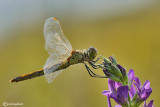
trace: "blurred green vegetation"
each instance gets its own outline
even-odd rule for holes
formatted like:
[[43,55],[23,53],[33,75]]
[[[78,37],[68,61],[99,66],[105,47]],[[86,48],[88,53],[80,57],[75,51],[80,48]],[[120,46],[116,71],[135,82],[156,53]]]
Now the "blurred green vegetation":
[[[9,83],[9,80],[14,77],[34,71],[42,68],[48,56],[47,52],[45,51],[44,44],[45,43],[43,35],[43,23],[41,22],[40,24],[32,23],[32,26],[26,27],[22,25],[20,26],[15,25],[15,29],[13,29],[5,35],[11,35],[11,37],[0,49],[0,67],[1,71],[0,80],[1,85],[0,98],[0,102],[19,102],[24,104],[24,107],[35,107],[33,106],[45,107],[103,107],[107,106],[107,98],[102,95],[102,90],[108,90],[107,79],[103,79],[91,78],[87,72],[83,64],[74,65],[64,70],[62,74],[56,78],[52,84],[48,84],[44,77],[41,77],[17,83]],[[71,43],[74,49],[86,49],[90,46],[93,46],[97,48],[99,53],[98,55],[103,55],[107,57],[114,54],[118,61],[118,62],[128,70],[134,68],[136,76],[138,76],[143,84],[147,80],[151,81],[151,85],[153,92],[148,100],[155,99],[154,105],[159,105],[160,96],[159,92],[160,86],[158,83],[160,80],[159,76],[160,74],[160,68],[159,64],[160,56],[160,16],[159,7],[154,7],[141,12],[126,16],[112,19],[78,22],[80,21],[74,20],[75,21],[62,19],[61,18],[60,22],[63,29],[64,33]],[[102,74],[100,69],[95,71],[96,72]]]

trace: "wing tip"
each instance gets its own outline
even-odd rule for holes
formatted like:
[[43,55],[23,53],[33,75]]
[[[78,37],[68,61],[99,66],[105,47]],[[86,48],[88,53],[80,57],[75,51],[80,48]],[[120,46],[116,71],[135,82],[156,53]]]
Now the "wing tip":
[[57,21],[59,20],[55,17],[52,18],[56,21]]
[[45,23],[49,23],[58,22],[58,19],[55,17],[51,17],[47,19],[46,18]]

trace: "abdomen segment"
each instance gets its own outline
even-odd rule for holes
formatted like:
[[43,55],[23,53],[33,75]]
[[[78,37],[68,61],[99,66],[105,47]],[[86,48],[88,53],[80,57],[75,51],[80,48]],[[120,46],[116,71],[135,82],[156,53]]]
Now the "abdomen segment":
[[44,74],[43,70],[45,69],[43,69],[36,71],[23,75],[17,77],[9,81],[12,82],[17,82],[25,80],[30,79],[44,75]]

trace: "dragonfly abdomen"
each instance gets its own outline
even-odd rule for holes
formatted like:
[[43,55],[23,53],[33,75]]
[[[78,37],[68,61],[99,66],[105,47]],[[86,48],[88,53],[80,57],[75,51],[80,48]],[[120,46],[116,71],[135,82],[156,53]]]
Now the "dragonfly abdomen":
[[37,77],[44,75],[43,69],[36,71],[23,75],[17,77],[9,81],[12,82],[17,82],[29,79]]

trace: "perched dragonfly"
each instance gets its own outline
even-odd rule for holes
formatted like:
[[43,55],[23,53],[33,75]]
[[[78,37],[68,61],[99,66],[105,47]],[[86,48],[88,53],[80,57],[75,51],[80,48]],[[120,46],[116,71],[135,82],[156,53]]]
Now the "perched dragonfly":
[[17,82],[45,75],[45,76],[49,83],[53,81],[55,77],[61,73],[63,69],[64,69],[72,65],[80,63],[84,63],[90,76],[95,77],[101,77],[100,75],[96,75],[88,66],[86,63],[87,61],[93,68],[97,69],[95,68],[98,66],[94,65],[99,59],[98,57],[96,61],[94,61],[94,60],[97,55],[97,50],[93,47],[88,48],[88,49],[89,50],[85,51],[72,50],[72,47],[70,43],[63,33],[59,22],[55,17],[50,17],[52,18],[48,18],[45,23],[44,28],[45,45],[46,50],[47,50],[49,55],[50,55],[45,64],[43,68],[43,69],[36,71],[23,75],[17,77],[9,81],[12,82]]

